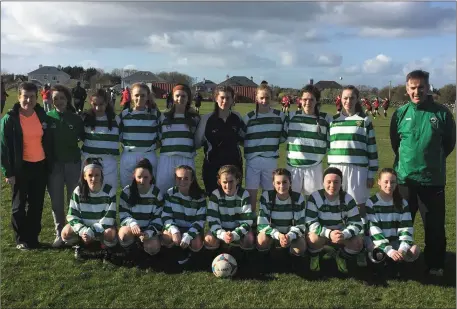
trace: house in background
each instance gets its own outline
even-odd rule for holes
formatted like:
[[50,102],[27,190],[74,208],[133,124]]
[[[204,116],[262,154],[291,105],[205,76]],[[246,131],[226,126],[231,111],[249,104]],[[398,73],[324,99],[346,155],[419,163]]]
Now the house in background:
[[210,80],[205,80],[207,79],[203,78],[203,81],[195,84],[193,86],[195,91],[202,92],[207,92],[212,93],[217,86],[214,82]]
[[70,79],[70,75],[61,70],[56,67],[52,66],[47,66],[39,65],[39,68],[33,71],[28,73],[28,81],[34,82],[38,85],[50,84],[52,86],[56,84],[66,84]]
[[334,81],[320,81],[313,85],[321,91],[325,89],[334,89],[341,90],[343,86],[338,83]]
[[255,102],[256,88],[259,86],[253,81],[253,77],[249,78],[244,76],[231,76],[227,75],[226,80],[217,86],[229,86],[233,88],[235,92],[236,102]]
[[148,71],[139,71],[123,78],[122,77],[121,84],[122,88],[128,87],[130,88],[135,83],[143,83],[147,85],[151,90],[157,98],[161,98],[164,94],[171,91],[176,84],[174,83],[170,83],[166,81],[160,77]]

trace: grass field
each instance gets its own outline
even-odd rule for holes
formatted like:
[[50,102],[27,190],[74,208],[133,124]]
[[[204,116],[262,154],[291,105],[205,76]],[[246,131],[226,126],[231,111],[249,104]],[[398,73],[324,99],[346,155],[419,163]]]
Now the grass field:
[[[10,224],[11,206],[11,191],[2,178],[1,235],[1,303],[2,307],[23,308],[37,307],[44,308],[58,307],[87,308],[142,308],[149,307],[182,308],[186,307],[263,308],[269,307],[280,308],[290,307],[339,308],[359,307],[368,308],[455,308],[455,239],[455,186],[455,151],[448,159],[446,198],[447,206],[446,228],[448,244],[447,249],[448,253],[445,276],[439,280],[430,281],[423,276],[424,264],[422,255],[404,280],[390,278],[376,285],[372,283],[369,269],[358,269],[349,264],[350,272],[348,278],[341,278],[336,272],[333,261],[321,263],[321,269],[332,269],[316,279],[309,274],[308,266],[309,260],[305,258],[299,271],[294,273],[287,267],[274,267],[272,273],[265,276],[250,276],[241,270],[233,280],[218,280],[210,271],[210,265],[202,269],[189,269],[179,272],[163,269],[159,266],[148,269],[118,267],[95,260],[79,262],[73,258],[73,249],[60,250],[44,249],[28,252],[21,252],[16,249]],[[393,158],[388,133],[390,119],[381,117],[374,121],[377,139],[380,167],[392,166]],[[50,244],[54,239],[54,229],[49,196],[46,194],[40,241]],[[419,214],[415,224],[415,240],[422,249],[424,236],[421,220]],[[254,104],[237,104],[235,109],[243,115],[254,108]],[[196,159],[197,173],[201,184],[202,151],[200,149]],[[214,108],[212,103],[204,102],[201,111],[202,115]],[[280,166],[285,167],[285,145],[281,144]],[[10,93],[6,107],[6,112],[16,100],[15,95]],[[326,105],[321,110],[334,113],[334,105]],[[158,100],[160,107],[164,108],[164,100]],[[281,258],[278,263],[290,264]]]

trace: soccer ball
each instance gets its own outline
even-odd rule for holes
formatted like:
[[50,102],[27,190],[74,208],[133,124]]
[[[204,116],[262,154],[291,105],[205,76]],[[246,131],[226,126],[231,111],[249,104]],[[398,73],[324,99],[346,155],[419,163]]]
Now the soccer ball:
[[237,263],[233,256],[229,254],[224,253],[219,255],[213,260],[212,265],[212,270],[215,276],[221,278],[228,278],[232,276],[236,273],[237,269]]
[[338,78],[341,80],[344,78],[340,77]]

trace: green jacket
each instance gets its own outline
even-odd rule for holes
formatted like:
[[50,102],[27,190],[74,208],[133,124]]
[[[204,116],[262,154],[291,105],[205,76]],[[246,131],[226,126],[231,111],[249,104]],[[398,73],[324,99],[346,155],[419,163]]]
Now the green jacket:
[[80,116],[69,111],[63,113],[59,113],[55,109],[47,113],[48,117],[48,129],[50,134],[52,135],[54,156],[55,161],[67,163],[70,162],[77,162],[81,160],[81,151],[78,145],[78,141],[83,139],[84,133],[84,127],[82,119]]
[[394,168],[398,175],[398,183],[401,184],[427,186],[445,186],[446,180],[446,157],[453,151],[456,141],[456,125],[452,114],[445,106],[436,103],[431,99],[418,105],[412,102],[410,102],[396,110],[391,119],[390,132],[391,143],[395,156]]
[[[23,151],[23,139],[22,128],[20,123],[19,110],[20,106],[17,102],[10,111],[2,117],[0,128],[1,167],[3,175],[8,178],[14,176],[20,175],[22,173]],[[42,143],[46,159],[45,159],[47,171],[51,173],[52,167],[53,156],[52,147],[52,139],[47,129],[47,115],[43,108],[38,103],[34,109],[43,127],[43,132]]]

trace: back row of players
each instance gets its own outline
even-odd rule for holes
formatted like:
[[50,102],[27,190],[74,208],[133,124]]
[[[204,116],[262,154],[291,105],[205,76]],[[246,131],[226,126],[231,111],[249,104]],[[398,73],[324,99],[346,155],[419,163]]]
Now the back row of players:
[[[330,229],[316,227],[316,234],[341,244],[358,235],[363,227],[345,229],[360,210],[361,220],[365,225],[366,212],[365,208],[378,166],[378,157],[374,130],[370,119],[363,113],[359,100],[359,91],[353,86],[346,86],[341,93],[342,111],[334,116],[319,111],[320,91],[311,84],[304,87],[301,94],[302,110],[285,114],[270,107],[272,93],[268,85],[261,85],[256,91],[256,108],[243,117],[232,110],[234,91],[229,87],[218,87],[215,92],[214,111],[201,117],[191,108],[191,89],[185,85],[177,85],[173,90],[173,106],[165,113],[160,112],[148,87],[144,84],[134,84],[131,89],[132,107],[124,110],[119,115],[115,115],[103,90],[99,90],[90,97],[91,109],[83,114],[83,123],[80,138],[84,141],[82,149],[84,159],[97,159],[102,165],[104,183],[112,188],[100,191],[109,195],[111,191],[116,192],[118,182],[116,158],[119,154],[119,142],[124,148],[120,159],[120,182],[123,189],[131,183],[137,162],[146,158],[151,165],[151,177],[159,193],[169,193],[176,181],[175,166],[185,166],[194,171],[196,150],[203,146],[205,155],[202,171],[206,192],[211,199],[220,184],[221,166],[231,165],[242,171],[242,159],[239,145],[244,146],[245,168],[245,188],[240,199],[256,214],[257,192],[260,187],[267,192],[273,190],[272,172],[277,169],[280,143],[287,142],[287,167],[290,173],[291,190],[299,195],[320,197],[320,205],[331,205],[332,201],[322,192],[324,175],[322,164],[323,158],[327,153],[329,165],[336,170],[331,175],[339,175],[344,194],[336,203],[337,209],[324,206],[322,215],[313,212],[320,223],[328,221]],[[228,197],[219,206],[219,211],[225,207],[227,212],[220,212],[220,219],[230,222],[225,228],[234,229],[239,233],[212,232],[213,240],[208,242],[210,247],[220,240],[231,242],[248,233],[249,225],[240,224],[243,215],[235,215],[239,203]],[[404,201],[400,201],[398,212],[393,206],[393,200],[379,198],[375,202],[387,207],[382,220],[390,223],[404,213]],[[389,237],[404,236],[401,253],[407,254],[412,239],[405,240],[412,234],[412,227],[404,227],[408,230],[388,229],[388,235],[382,239],[388,241]],[[359,253],[363,243],[355,241],[352,246],[347,245],[342,255]],[[241,179],[240,174],[233,172],[234,178],[239,185]],[[81,236],[86,234],[79,229],[71,228]],[[392,189],[396,186],[390,178],[388,186]],[[102,231],[101,226],[96,226],[93,233]],[[391,245],[384,252],[393,254]],[[184,240],[189,241],[194,238],[189,234]],[[156,157],[155,151],[160,148],[160,157]],[[177,202],[185,210],[185,203]],[[312,206],[308,205],[309,212],[313,213]],[[131,232],[138,236],[139,229]],[[280,240],[284,243],[284,234]]]

